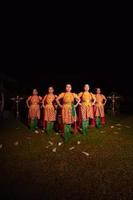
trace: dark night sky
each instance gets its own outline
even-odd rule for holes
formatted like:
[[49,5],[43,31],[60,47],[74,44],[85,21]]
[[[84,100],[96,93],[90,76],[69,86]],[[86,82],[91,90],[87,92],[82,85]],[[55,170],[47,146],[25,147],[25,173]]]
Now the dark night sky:
[[[125,19],[119,16],[115,18],[110,17],[110,19],[103,15],[102,21],[98,18],[89,25],[89,31],[87,26],[81,25],[79,31],[79,26],[66,26],[65,22],[63,22],[62,26],[55,24],[48,23],[52,28],[45,29],[45,36],[39,26],[35,31],[35,24],[31,29],[30,27],[25,29],[17,24],[17,32],[15,24],[5,29],[3,40],[2,53],[1,57],[2,57],[1,71],[18,80],[18,91],[24,87],[30,90],[33,88],[37,88],[42,92],[46,92],[48,86],[53,84],[57,93],[61,91],[65,88],[65,84],[69,82],[73,84],[73,90],[77,91],[81,91],[84,83],[89,83],[92,89],[99,86],[107,93],[114,91],[121,94],[131,94],[132,86],[132,75],[131,71],[132,63],[130,47],[131,45],[130,36],[131,32],[131,28]],[[6,26],[10,25],[10,19],[8,19],[8,23]]]
[[47,89],[48,86],[52,85],[54,86],[57,93],[63,91],[66,83],[70,83],[73,85],[73,89],[77,92],[81,91],[83,86],[85,83],[89,83],[93,91],[95,87],[101,87],[105,93],[109,93],[113,91],[116,91],[117,93],[124,94],[130,94],[131,87],[131,76],[130,69],[127,65],[125,68],[123,64],[121,68],[122,69],[118,68],[117,64],[112,65],[112,63],[108,63],[105,67],[105,64],[102,65],[98,63],[93,65],[88,63],[89,64],[82,64],[58,64],[42,64],[44,65],[36,64],[32,64],[18,65],[18,68],[13,67],[15,68],[6,69],[6,66],[3,71],[18,81],[18,90],[19,92],[19,87],[22,88],[26,88],[30,90],[33,88],[38,88],[38,89],[41,93],[45,93]]

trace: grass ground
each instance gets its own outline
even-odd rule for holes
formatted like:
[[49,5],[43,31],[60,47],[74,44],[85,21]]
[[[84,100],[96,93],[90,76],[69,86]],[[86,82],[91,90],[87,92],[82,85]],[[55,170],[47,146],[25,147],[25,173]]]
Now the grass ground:
[[43,133],[36,134],[31,132],[26,126],[19,122],[12,121],[8,124],[7,122],[0,122],[0,181],[1,199],[12,199],[10,200],[19,199],[35,199],[70,200],[128,200],[133,199],[133,116],[121,116],[114,118],[108,117],[107,123],[105,127],[100,129],[90,128],[89,131],[88,136],[84,136],[80,134],[74,135],[68,143],[59,145],[62,140],[60,136],[53,133],[50,137]]

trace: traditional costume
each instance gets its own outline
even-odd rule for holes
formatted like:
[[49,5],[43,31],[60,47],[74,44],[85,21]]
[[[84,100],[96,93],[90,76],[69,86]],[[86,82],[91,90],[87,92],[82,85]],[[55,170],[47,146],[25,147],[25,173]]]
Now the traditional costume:
[[56,120],[56,114],[55,103],[56,95],[52,94],[48,94],[46,95],[45,95],[43,99],[44,111],[44,128],[46,128],[47,133],[50,134],[52,132],[55,120]]
[[96,94],[95,97],[96,97],[95,112],[96,123],[96,127],[100,127],[100,124],[104,125],[105,123],[105,118],[104,109],[104,105],[106,101],[106,97],[104,95],[100,94]]
[[62,108],[62,112],[61,112],[63,127],[64,125],[64,137],[66,143],[69,139],[71,135],[71,125],[75,123],[76,123],[76,113],[74,104],[74,100],[79,101],[79,100],[78,96],[74,93],[70,92],[63,92],[65,93],[61,93],[57,98],[57,104],[60,99],[62,99],[63,100],[62,105],[63,103]]
[[93,107],[93,103],[95,100],[95,95],[87,91],[83,92],[80,92],[79,95],[78,95],[81,100],[81,103],[79,107],[79,115],[80,113],[79,120],[81,125],[82,123],[82,130],[84,135],[86,135],[88,132],[89,123],[89,119],[93,119],[94,118]]
[[36,95],[29,96],[27,100],[27,104],[29,108],[28,117],[31,130],[35,130],[37,127],[38,120],[40,119],[40,105],[42,98],[43,97],[41,97],[36,94]]

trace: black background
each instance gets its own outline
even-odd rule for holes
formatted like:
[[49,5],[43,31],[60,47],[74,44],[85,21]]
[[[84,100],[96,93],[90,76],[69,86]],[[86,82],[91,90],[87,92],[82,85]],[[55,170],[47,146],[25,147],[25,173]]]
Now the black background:
[[92,16],[87,20],[86,16],[82,16],[84,20],[76,15],[68,19],[67,17],[57,16],[50,18],[50,16],[44,19],[44,23],[41,23],[33,18],[27,21],[21,17],[16,17],[19,15],[4,16],[2,33],[4,37],[1,37],[1,72],[4,72],[18,81],[17,88],[17,92],[20,93],[24,87],[24,92],[31,93],[33,88],[37,88],[41,94],[46,93],[48,86],[53,85],[56,93],[63,91],[66,83],[71,83],[74,91],[78,92],[82,90],[84,84],[89,83],[92,91],[94,91],[95,87],[102,87],[103,93],[108,94],[114,91],[119,94],[132,96],[132,70],[131,72],[132,64],[132,41],[131,37],[132,33],[132,29],[130,21],[130,16],[125,16],[124,11],[122,15],[116,11],[112,13],[108,13],[97,16]]

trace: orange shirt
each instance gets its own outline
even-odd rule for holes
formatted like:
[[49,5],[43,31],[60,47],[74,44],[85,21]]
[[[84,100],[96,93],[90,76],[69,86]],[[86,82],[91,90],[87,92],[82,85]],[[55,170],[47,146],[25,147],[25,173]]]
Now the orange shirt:
[[43,98],[37,95],[33,95],[33,96],[28,97],[28,101],[30,101],[30,104],[33,105],[39,104],[42,99]]
[[77,95],[81,98],[81,104],[87,106],[91,106],[92,105],[92,101],[96,99],[94,94],[93,94],[89,92],[81,92]]
[[100,94],[97,94],[95,95],[96,99],[96,105],[100,106],[103,105],[104,101],[105,99],[106,101],[106,97],[104,95]]
[[48,106],[52,106],[51,105],[53,106],[53,103],[56,97],[56,95],[52,94],[48,94],[44,96],[44,104]]
[[77,94],[69,92],[64,93],[66,92],[62,93],[58,96],[58,100],[61,99],[63,99],[63,105],[68,105],[70,107],[71,106],[73,101],[74,101],[74,98],[79,99],[79,96],[78,98]]

